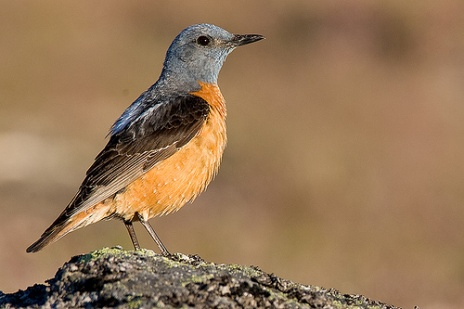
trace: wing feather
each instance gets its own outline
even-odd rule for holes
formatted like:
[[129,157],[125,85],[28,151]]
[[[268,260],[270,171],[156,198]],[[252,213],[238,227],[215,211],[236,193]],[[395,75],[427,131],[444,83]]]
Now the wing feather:
[[187,143],[198,133],[205,121],[209,112],[209,105],[204,99],[190,94],[176,97],[166,102],[158,103],[151,108],[146,109],[137,119],[126,128],[112,135],[106,147],[99,153],[94,162],[87,172],[84,180],[79,190],[61,216],[63,219],[88,208],[112,196],[160,162],[171,156]]

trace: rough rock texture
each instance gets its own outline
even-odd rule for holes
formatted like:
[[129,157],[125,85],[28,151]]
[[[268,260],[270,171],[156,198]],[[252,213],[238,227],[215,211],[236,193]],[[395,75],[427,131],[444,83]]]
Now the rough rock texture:
[[119,247],[109,249],[105,248],[85,255],[76,256],[59,269],[54,278],[48,280],[46,285],[37,284],[25,290],[10,294],[0,293],[0,308],[135,308],[169,307],[222,308],[396,308],[379,302],[370,300],[363,296],[341,294],[336,290],[298,284],[264,272],[256,267],[208,263],[197,256],[188,256],[181,254],[175,254],[169,257],[163,257],[149,250],[133,251],[124,251]]

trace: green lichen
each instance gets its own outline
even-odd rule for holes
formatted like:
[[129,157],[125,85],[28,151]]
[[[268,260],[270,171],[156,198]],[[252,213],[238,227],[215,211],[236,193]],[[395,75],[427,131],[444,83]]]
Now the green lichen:
[[105,248],[72,258],[56,273],[55,277],[47,281],[49,285],[37,285],[13,294],[0,294],[0,307],[5,306],[9,308],[64,307],[83,307],[87,306],[123,308],[149,308],[162,306],[179,308],[196,307],[214,307],[219,304],[225,308],[269,307],[290,308],[338,308],[393,309],[394,307],[370,300],[360,295],[350,295],[342,294],[335,290],[298,284],[264,272],[258,268],[234,264],[230,265],[209,263],[196,256],[189,256],[178,253],[166,257],[149,250],[127,251],[119,247]]
[[143,304],[142,295],[129,295],[127,298],[127,303],[125,304],[128,309],[134,309],[141,308],[142,304]]

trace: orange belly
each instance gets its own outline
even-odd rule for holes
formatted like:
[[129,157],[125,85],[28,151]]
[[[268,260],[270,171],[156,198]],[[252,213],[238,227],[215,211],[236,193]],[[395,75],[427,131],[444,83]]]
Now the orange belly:
[[[130,184],[113,198],[93,206],[94,210],[105,208],[108,212],[126,220],[132,220],[137,212],[146,220],[155,216],[167,214],[171,212],[176,211],[203,191],[217,173],[226,143],[226,133],[225,120],[226,112],[224,99],[217,85],[200,83],[201,89],[193,94],[206,100],[210,105],[210,112],[203,126],[195,137],[172,156],[160,162],[142,176]],[[109,212],[107,206],[111,206]]]

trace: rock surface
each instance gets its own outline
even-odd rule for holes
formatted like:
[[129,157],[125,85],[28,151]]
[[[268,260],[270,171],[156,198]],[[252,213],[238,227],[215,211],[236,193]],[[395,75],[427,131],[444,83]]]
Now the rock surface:
[[335,290],[298,284],[264,272],[256,267],[208,263],[197,256],[188,256],[181,254],[175,254],[169,257],[159,255],[150,250],[126,251],[119,247],[94,251],[88,254],[76,256],[59,269],[54,278],[48,280],[46,285],[38,284],[11,294],[0,293],[0,308],[150,308],[154,307],[215,308],[382,308],[386,309],[395,307],[367,299],[363,296],[342,294]]

